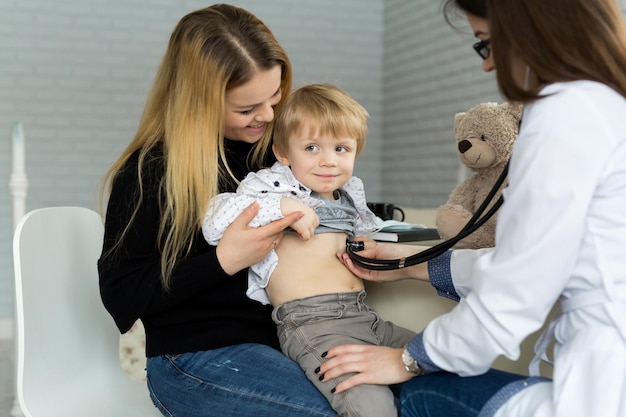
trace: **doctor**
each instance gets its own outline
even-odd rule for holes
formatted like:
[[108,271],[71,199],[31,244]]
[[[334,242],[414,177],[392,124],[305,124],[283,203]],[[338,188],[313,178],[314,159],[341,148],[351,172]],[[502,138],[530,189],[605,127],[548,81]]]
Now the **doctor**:
[[[410,279],[429,281],[440,293],[460,300],[452,311],[434,320],[403,349],[343,344],[330,350],[320,372],[327,381],[347,372],[359,372],[336,387],[337,394],[360,383],[402,383],[401,416],[611,417],[626,416],[626,28],[616,0],[485,0],[485,15],[466,15],[479,41],[475,48],[485,61],[492,60],[501,92],[507,99],[525,103],[522,126],[514,147],[509,174],[509,186],[504,191],[505,202],[499,213],[495,249],[450,251],[424,264],[389,272],[368,271],[354,265],[345,254],[341,258],[347,267],[363,278],[375,281]],[[549,324],[537,360],[550,341],[555,340],[553,380],[538,376],[538,360],[532,362],[529,377],[504,374],[489,368],[499,355],[517,359],[521,342],[544,324],[553,305],[558,302],[562,312]],[[363,256],[380,259],[401,258],[415,253],[414,247],[367,242]]]

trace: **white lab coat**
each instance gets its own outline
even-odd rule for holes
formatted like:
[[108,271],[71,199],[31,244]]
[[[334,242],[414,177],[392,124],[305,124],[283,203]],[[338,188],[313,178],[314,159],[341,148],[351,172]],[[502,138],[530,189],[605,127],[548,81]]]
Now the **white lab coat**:
[[429,357],[441,368],[464,375],[485,373],[499,354],[514,359],[518,358],[520,342],[543,325],[555,302],[562,300],[570,309],[555,320],[554,382],[536,384],[516,394],[497,411],[496,417],[607,417],[626,416],[626,99],[607,87],[594,82],[578,81],[547,86],[542,93],[552,95],[525,107],[520,134],[514,146],[509,174],[509,185],[504,191],[505,203],[499,211],[495,248],[476,251],[460,250],[453,252],[451,263],[453,282],[462,300],[451,312],[433,321],[424,331],[424,345]]

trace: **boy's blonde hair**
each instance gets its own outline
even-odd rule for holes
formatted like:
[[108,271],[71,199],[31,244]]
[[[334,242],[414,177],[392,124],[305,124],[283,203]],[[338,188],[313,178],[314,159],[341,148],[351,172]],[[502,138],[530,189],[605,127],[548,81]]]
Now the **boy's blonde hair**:
[[367,122],[369,118],[368,111],[343,90],[331,84],[309,84],[301,87],[293,91],[275,122],[274,129],[274,152],[284,156],[288,149],[290,138],[295,134],[299,133],[304,126],[314,127],[317,133],[323,135],[328,134],[336,138],[349,137],[356,139],[357,143],[356,155],[358,156],[363,150],[368,130]]

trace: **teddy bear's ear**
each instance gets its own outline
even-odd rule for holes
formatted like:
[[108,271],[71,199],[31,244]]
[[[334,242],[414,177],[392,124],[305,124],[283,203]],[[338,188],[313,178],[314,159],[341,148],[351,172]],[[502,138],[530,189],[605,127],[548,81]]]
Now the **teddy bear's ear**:
[[459,136],[458,138],[459,132],[460,124],[465,117],[466,113],[466,112],[455,113],[454,126],[454,134],[457,140],[459,140]]
[[462,121],[466,114],[466,112],[461,112],[455,114],[454,124],[457,125]]

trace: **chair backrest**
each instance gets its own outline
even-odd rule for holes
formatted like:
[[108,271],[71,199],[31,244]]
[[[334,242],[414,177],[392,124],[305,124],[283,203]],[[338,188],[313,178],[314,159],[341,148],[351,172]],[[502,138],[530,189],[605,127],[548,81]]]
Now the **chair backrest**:
[[[57,408],[51,401],[59,402],[70,401],[63,390],[68,391],[68,384],[91,384],[88,375],[101,374],[111,374],[111,367],[119,367],[118,345],[119,333],[115,327],[113,321],[104,308],[99,295],[97,260],[102,250],[103,224],[99,215],[92,210],[78,207],[53,207],[34,210],[26,214],[17,225],[13,243],[15,275],[17,354],[17,396],[26,415],[53,415],[45,412],[45,408]],[[120,368],[114,372],[122,373]],[[99,389],[92,385],[90,389]],[[81,388],[77,385],[74,391]]]

